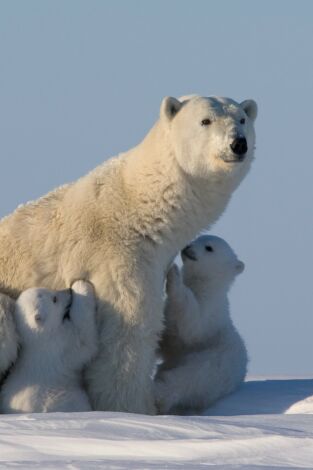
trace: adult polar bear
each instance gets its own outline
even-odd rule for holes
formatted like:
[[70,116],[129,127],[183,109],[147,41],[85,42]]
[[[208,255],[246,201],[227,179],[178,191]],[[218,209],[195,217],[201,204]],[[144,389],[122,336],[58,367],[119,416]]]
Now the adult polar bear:
[[86,376],[89,395],[95,409],[148,413],[155,413],[152,382],[150,376],[163,317],[163,303],[162,296],[165,272],[178,250],[183,248],[199,231],[216,221],[225,208],[232,193],[246,174],[253,158],[255,135],[253,123],[257,113],[255,101],[247,100],[239,104],[227,98],[193,96],[180,101],[168,96],[162,101],[159,120],[140,144],[127,152],[102,164],[86,176],[71,184],[59,188],[37,201],[21,207],[0,222],[0,291],[16,296],[26,288],[37,286],[58,289],[70,286],[74,279],[88,279],[94,284],[98,297],[98,317],[100,336],[100,353],[87,371]]

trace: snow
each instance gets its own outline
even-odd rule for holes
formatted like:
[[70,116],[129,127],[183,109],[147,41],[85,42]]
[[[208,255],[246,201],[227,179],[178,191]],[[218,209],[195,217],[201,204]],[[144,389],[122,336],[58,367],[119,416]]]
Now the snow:
[[258,377],[250,377],[239,390],[226,398],[221,400],[214,406],[210,408],[206,414],[213,415],[242,415],[294,413],[303,414],[313,414],[313,378],[291,379],[293,378],[269,379]]
[[219,469],[245,469],[249,470],[313,468],[313,379],[250,379],[237,392],[221,401],[201,416],[150,416],[103,412],[66,414],[62,413],[25,415],[2,415],[0,421],[0,468],[49,469],[171,469],[185,468],[192,470],[207,467]]

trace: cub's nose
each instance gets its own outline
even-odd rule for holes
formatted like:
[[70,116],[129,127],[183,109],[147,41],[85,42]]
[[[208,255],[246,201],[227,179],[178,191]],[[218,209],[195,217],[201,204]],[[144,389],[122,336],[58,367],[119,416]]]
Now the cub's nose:
[[247,141],[245,137],[238,137],[234,139],[230,146],[233,152],[237,155],[242,157],[247,151],[248,150]]
[[181,253],[184,254],[188,253],[188,249],[189,251],[191,247],[191,245],[187,245],[182,251],[181,249]]
[[182,258],[184,259],[186,257],[194,261],[197,261],[196,255],[193,250],[191,245],[187,245],[181,252]]

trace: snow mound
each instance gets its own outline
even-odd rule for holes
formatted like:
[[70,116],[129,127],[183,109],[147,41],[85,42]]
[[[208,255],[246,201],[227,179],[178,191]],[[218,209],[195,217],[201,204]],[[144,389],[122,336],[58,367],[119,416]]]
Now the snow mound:
[[172,469],[185,468],[191,470],[207,467],[221,469],[286,469],[313,468],[313,380],[272,380],[252,381],[245,383],[241,389],[206,412],[206,416],[160,416],[154,417],[121,413],[63,413],[24,415],[2,415],[0,421],[0,468],[47,469]]
[[313,378],[299,379],[268,379],[259,377],[255,378],[250,377],[235,393],[221,400],[215,405],[207,410],[206,415],[220,415],[224,416],[231,415],[272,414],[292,413],[301,414],[313,414]]

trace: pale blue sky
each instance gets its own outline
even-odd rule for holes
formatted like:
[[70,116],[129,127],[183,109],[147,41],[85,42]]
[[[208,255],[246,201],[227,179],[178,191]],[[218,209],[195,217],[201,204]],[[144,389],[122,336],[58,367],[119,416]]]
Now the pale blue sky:
[[234,196],[226,212],[211,231],[227,240],[246,264],[246,270],[234,286],[231,297],[233,318],[246,339],[251,358],[250,372],[256,374],[313,374],[313,249],[312,195],[313,161],[312,139],[313,135],[313,1],[191,0],[127,0],[123,1],[75,0],[0,0],[0,216],[7,214],[20,203],[36,198],[58,185],[75,179],[105,159],[138,143],[157,118],[162,97],[166,95],[178,96],[191,93],[229,96],[239,101],[253,97],[259,104],[256,159],[253,169]]

